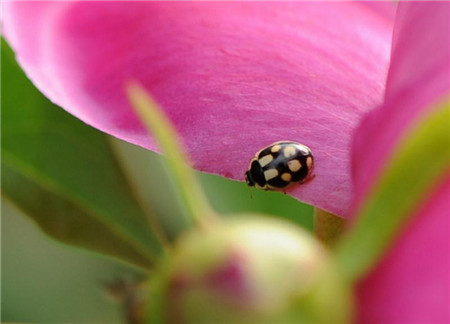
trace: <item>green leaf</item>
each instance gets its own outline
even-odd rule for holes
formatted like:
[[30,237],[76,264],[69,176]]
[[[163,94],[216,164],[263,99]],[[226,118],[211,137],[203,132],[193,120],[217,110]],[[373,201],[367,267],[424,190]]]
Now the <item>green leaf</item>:
[[[436,184],[448,170],[450,164],[449,157],[450,138],[449,134],[450,102],[447,98],[443,103],[439,104],[429,115],[425,116],[407,132],[397,148],[388,165],[368,196],[357,217],[357,221],[339,244],[337,248],[337,258],[349,278],[356,279],[371,269],[386,251],[405,224]],[[424,148],[426,148],[426,155],[424,155]]]
[[2,130],[2,193],[32,218],[48,234],[64,242],[86,248],[118,258],[142,267],[149,267],[161,253],[162,249],[151,229],[145,212],[134,195],[131,185],[125,176],[108,142],[108,136],[84,124],[47,100],[29,81],[15,62],[11,51],[2,40]]

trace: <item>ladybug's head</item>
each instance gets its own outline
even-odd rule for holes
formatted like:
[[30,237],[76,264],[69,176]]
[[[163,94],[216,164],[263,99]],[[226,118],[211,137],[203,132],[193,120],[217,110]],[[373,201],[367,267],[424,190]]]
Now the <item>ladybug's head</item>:
[[248,171],[246,172],[245,172],[244,176],[246,183],[247,181],[248,186],[254,186],[255,184],[255,183],[252,179],[250,175],[250,172]]

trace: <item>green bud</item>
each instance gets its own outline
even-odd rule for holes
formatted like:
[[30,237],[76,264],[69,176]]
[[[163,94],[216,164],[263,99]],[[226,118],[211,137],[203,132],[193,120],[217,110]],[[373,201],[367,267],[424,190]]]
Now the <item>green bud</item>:
[[349,288],[323,246],[307,232],[288,222],[272,218],[250,215],[239,215],[227,219],[209,231],[193,230],[178,240],[172,255],[164,262],[155,278],[150,284],[152,289],[151,304],[149,315],[149,322],[190,323],[346,323],[351,322],[352,300]]

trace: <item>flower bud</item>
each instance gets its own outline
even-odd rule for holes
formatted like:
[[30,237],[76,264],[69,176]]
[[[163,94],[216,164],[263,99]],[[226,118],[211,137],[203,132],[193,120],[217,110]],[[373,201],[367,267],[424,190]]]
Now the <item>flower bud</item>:
[[282,220],[250,215],[240,215],[236,217],[229,217],[215,228],[208,231],[193,230],[179,239],[173,254],[161,267],[156,291],[153,297],[154,304],[151,308],[150,317],[158,316],[160,321],[174,323],[348,323],[351,317],[351,296],[347,286],[329,257],[325,248],[306,231]]

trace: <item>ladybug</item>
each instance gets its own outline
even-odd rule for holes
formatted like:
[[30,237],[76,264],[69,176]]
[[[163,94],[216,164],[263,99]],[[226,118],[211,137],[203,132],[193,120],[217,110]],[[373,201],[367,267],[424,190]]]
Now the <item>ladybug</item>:
[[264,148],[255,154],[254,158],[250,161],[248,169],[244,176],[246,181],[249,186],[253,186],[259,189],[268,190],[277,190],[281,191],[293,184],[301,184],[314,178],[312,174],[314,163],[314,159],[311,151],[306,145],[291,141],[278,141]]

